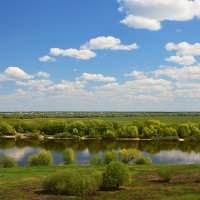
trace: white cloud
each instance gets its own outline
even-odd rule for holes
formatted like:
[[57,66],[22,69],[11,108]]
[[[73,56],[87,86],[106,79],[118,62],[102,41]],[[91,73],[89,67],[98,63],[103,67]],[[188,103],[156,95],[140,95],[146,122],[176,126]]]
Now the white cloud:
[[195,55],[196,56],[200,56],[200,43],[190,44],[186,42],[182,42],[178,44],[177,44],[170,42],[165,45],[165,49],[168,51],[176,51],[176,56],[172,56],[168,58],[166,58],[166,61],[171,62],[173,62],[182,65],[191,65],[195,63],[196,63]]
[[82,79],[86,81],[90,81],[103,82],[115,82],[116,80],[116,78],[114,77],[105,77],[105,76],[101,74],[96,74],[84,73],[77,79]]
[[50,80],[44,79],[38,79],[34,80],[29,80],[25,82],[21,81],[16,81],[16,85],[18,85],[28,87],[31,89],[34,89],[35,88],[40,91],[44,91],[46,87],[51,85],[54,83]]
[[192,56],[181,56],[175,55],[177,56],[172,56],[168,58],[164,59],[168,62],[171,62],[176,63],[182,65],[191,65],[195,63],[196,63],[196,59]]
[[165,50],[172,51],[177,51],[177,55],[182,56],[200,56],[200,43],[190,44],[186,42],[182,42],[178,44],[173,43],[169,42],[171,43],[167,43],[165,47],[167,49]]
[[78,80],[74,82],[66,81],[67,80],[62,80],[61,83],[57,84],[54,85],[49,88],[50,91],[65,90],[69,90],[71,91],[84,88],[87,83],[86,81],[78,81]]
[[117,88],[118,85],[119,87],[119,84],[115,82],[116,83],[108,83],[108,84],[96,87],[93,88],[98,89],[102,89],[105,90],[103,89],[110,90]]
[[49,78],[50,76],[50,74],[46,72],[40,71],[37,73],[37,77],[38,76],[45,78]]
[[168,67],[156,70],[152,72],[155,76],[167,76],[173,79],[180,81],[187,81],[196,80],[200,81],[200,66],[185,66],[180,68],[172,67]]
[[191,20],[195,17],[200,17],[200,0],[175,0],[177,1],[171,0],[153,0],[155,1],[149,0],[118,0],[118,1],[120,5],[119,10],[120,12],[124,12],[126,15],[126,17],[120,21],[130,27],[137,28],[142,28],[150,30],[159,30],[161,27],[161,23],[166,20],[173,21],[186,21]]
[[136,92],[138,92],[138,91],[143,93],[145,91],[151,92],[154,91],[162,91],[162,92],[167,90],[171,90],[172,88],[172,83],[170,81],[162,79],[144,78],[145,79],[141,79],[130,81],[128,81],[123,84],[122,85],[124,91],[127,91],[127,89],[132,90]]
[[96,56],[96,53],[88,49],[82,49],[80,50],[71,48],[67,49],[63,50],[65,49],[55,48],[51,48],[50,51],[50,55],[55,56],[66,56],[76,58],[74,59],[86,60],[90,59]]
[[110,36],[104,37],[106,36],[102,36],[100,37],[94,38],[92,39],[88,42],[82,46],[80,47],[83,49],[91,49],[93,50],[98,49],[102,49],[119,50],[133,50],[138,48],[137,44],[135,43],[134,43],[130,45],[125,45],[121,44],[121,40],[117,38]]
[[7,67],[1,75],[0,73],[0,81],[13,80],[26,79],[30,79],[35,77],[31,75],[23,71],[23,70],[18,67],[9,66],[11,67]]
[[187,90],[190,89],[188,90],[194,89],[198,91],[199,89],[200,91],[200,82],[198,83],[199,82],[192,83],[194,82],[176,82],[176,87],[179,89],[183,89]]
[[145,79],[146,77],[144,73],[144,72],[134,70],[130,73],[127,73],[123,75],[125,76],[129,76],[133,77],[137,79]]
[[43,62],[47,62],[51,61],[52,62],[56,61],[56,59],[51,57],[47,55],[42,57],[41,58],[40,56],[39,61]]
[[128,15],[125,19],[121,20],[121,24],[122,23],[132,28],[139,29],[147,29],[152,31],[156,31],[161,29],[161,25],[159,21],[156,20],[143,17],[131,15]]

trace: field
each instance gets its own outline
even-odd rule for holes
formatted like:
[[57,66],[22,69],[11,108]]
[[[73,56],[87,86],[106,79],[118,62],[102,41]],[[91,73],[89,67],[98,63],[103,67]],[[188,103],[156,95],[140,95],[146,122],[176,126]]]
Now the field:
[[154,120],[158,120],[162,122],[169,123],[167,124],[178,123],[184,123],[189,122],[196,123],[200,123],[200,116],[194,116],[196,117],[190,116],[171,116],[173,117],[165,116],[151,117],[143,116],[145,117],[131,116],[127,117],[121,116],[123,117],[108,117],[90,118],[71,118],[65,119],[63,120],[70,121],[79,120],[83,121],[87,121],[93,119],[99,119],[107,121],[117,122],[127,124],[129,124],[134,121],[141,121]]
[[[123,116],[117,117],[119,116],[109,117],[88,117],[82,118],[84,117],[77,118],[79,117],[65,118],[36,118],[39,120],[50,120],[61,119],[67,122],[70,122],[78,120],[81,121],[98,120],[103,120],[112,122],[116,122],[124,124],[131,124],[131,122],[136,121],[141,121],[154,120],[158,120],[165,123],[169,124],[178,123],[185,123],[189,122],[196,123],[200,123],[200,116],[194,116],[190,115],[192,116],[156,116],[158,117],[144,116],[141,117],[137,116],[129,116],[127,117]],[[37,120],[35,119],[25,119],[29,121],[32,120]]]
[[[132,183],[126,186],[121,187],[118,191],[103,191],[99,192],[93,196],[81,197],[70,197],[62,195],[58,195],[46,194],[42,191],[41,186],[42,180],[48,175],[56,171],[65,169],[76,168],[95,168],[91,166],[59,166],[37,167],[19,167],[7,169],[0,169],[0,199],[5,200],[9,200],[13,199],[18,200],[23,200],[27,199],[32,200],[65,200],[72,199],[83,200],[87,199],[96,200],[103,200],[107,199],[112,200],[117,199],[121,199],[128,200],[126,199],[141,200],[175,200],[200,200],[200,165],[194,164],[196,165],[173,165],[174,171],[174,176],[171,182],[167,183],[161,182],[157,176],[155,170],[159,167],[158,165],[146,166],[130,166],[130,170],[132,177]],[[94,167],[99,170],[103,170],[105,167]],[[164,165],[169,167],[171,165]]]

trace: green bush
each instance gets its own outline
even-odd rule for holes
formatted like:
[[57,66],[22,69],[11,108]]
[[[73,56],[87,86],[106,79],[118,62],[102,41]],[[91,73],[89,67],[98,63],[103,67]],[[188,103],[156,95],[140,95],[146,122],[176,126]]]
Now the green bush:
[[16,160],[14,158],[6,156],[0,156],[0,167],[7,168],[15,167],[16,165]]
[[29,133],[29,138],[34,139],[39,139],[41,134],[40,131],[35,131],[37,130],[33,131],[30,135]]
[[135,126],[125,125],[118,129],[118,133],[119,137],[130,138],[138,138],[139,134],[138,133],[138,128]]
[[141,153],[140,152],[139,150],[135,149],[127,149],[129,150],[125,149],[121,149],[119,152],[119,156],[121,161],[125,163],[129,163],[132,159],[137,158],[139,157]]
[[142,133],[141,138],[149,139],[150,138],[158,136],[157,133],[157,127],[156,127],[152,125],[149,127],[145,127],[142,129]]
[[173,169],[169,167],[164,167],[160,168],[157,172],[157,175],[160,177],[162,181],[166,182],[170,182],[171,178],[172,180],[173,174]]
[[142,156],[134,162],[136,163],[134,164],[143,165],[151,165],[152,163],[152,159],[150,157],[146,157]]
[[15,135],[15,133],[16,133],[14,128],[10,125],[4,121],[0,121],[0,135]]
[[193,139],[198,139],[199,141],[200,137],[200,129],[198,127],[194,126],[190,126],[191,133],[190,138]]
[[37,154],[32,155],[28,158],[28,162],[30,166],[46,166],[52,164],[53,158],[51,153],[44,150],[42,150]]
[[117,159],[117,151],[113,150],[111,151],[106,151],[104,154],[104,163],[107,164],[108,164],[112,161],[116,161]]
[[191,132],[190,128],[188,124],[184,124],[180,125],[181,126],[177,129],[179,130],[177,131],[180,138],[186,138],[190,136]]
[[76,170],[70,170],[66,171],[58,172],[46,178],[43,183],[43,190],[48,191],[59,194],[73,195],[80,196],[86,195],[93,194],[98,191],[102,183],[102,175],[100,172],[94,171],[89,170],[91,171],[84,170],[80,171]]
[[116,137],[115,133],[113,132],[115,131],[108,130],[103,134],[102,138],[103,136],[103,139],[115,139]]
[[65,149],[63,153],[63,160],[65,165],[66,165],[70,164],[75,163],[75,154],[73,150],[74,149],[69,148],[71,149]]
[[72,138],[73,137],[72,134],[71,134],[68,132],[62,132],[64,133],[59,133],[54,136],[56,138],[61,138],[59,139],[66,138]]
[[105,189],[118,189],[118,187],[125,184],[129,182],[130,178],[129,171],[127,167],[124,163],[117,161],[116,162],[112,161],[106,168],[104,172],[103,173],[103,179],[102,188]]
[[93,155],[93,156],[90,162],[92,163],[90,164],[96,165],[100,165],[102,162],[101,158],[97,155]]

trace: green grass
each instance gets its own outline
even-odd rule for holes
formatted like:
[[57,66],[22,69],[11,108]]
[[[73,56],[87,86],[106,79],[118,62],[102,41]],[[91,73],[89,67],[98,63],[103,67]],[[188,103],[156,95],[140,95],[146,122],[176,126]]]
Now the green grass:
[[196,200],[200,199],[200,182],[196,182],[200,179],[200,165],[196,164],[191,165],[164,165],[167,167],[174,167],[175,174],[171,182],[167,183],[160,182],[156,174],[156,170],[161,166],[159,165],[145,166],[130,166],[130,172],[132,176],[132,181],[129,185],[121,187],[118,191],[99,191],[96,195],[87,197],[70,197],[62,195],[57,196],[48,194],[44,194],[41,188],[41,184],[45,177],[54,172],[65,169],[76,168],[95,168],[102,171],[105,167],[103,166],[98,167],[92,166],[79,166],[75,165],[65,166],[32,167],[19,167],[7,169],[0,169],[0,200],[11,200],[9,199],[21,200],[27,199],[34,200],[66,200],[71,199],[82,200],[86,199],[97,200],[102,200],[107,199],[111,200],[118,199],[152,200],[171,200],[175,199],[186,200]]
[[[187,122],[200,123],[200,116],[194,116],[190,115],[192,116],[170,116],[172,117],[166,116],[157,116],[159,117],[146,116],[142,117],[134,116],[124,117],[126,116],[118,117],[119,116],[113,117],[94,117],[88,118],[90,117],[82,118],[57,118],[55,119],[62,119],[67,122],[70,122],[78,120],[83,121],[96,120],[94,119],[101,120],[109,121],[113,122],[117,122],[125,124],[129,124],[134,121],[140,121],[155,120],[159,120],[162,122],[170,124],[177,123],[185,123]],[[39,118],[38,120],[49,120],[53,119],[54,120],[55,118]],[[28,121],[32,120],[36,120],[34,119],[27,119]]]

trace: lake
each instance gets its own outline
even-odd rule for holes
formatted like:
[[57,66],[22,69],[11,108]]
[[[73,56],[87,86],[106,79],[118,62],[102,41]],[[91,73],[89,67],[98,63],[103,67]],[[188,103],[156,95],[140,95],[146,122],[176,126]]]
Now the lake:
[[41,141],[39,140],[17,139],[0,139],[0,155],[10,156],[16,159],[19,166],[23,166],[27,165],[27,160],[29,156],[36,153],[42,149],[48,150],[53,153],[54,163],[58,165],[62,164],[62,153],[65,148],[71,148],[75,151],[76,155],[77,162],[80,164],[85,164],[89,163],[91,158],[93,154],[98,154],[102,156],[104,151],[113,149],[118,150],[125,148],[127,149],[132,148],[139,149],[144,156],[148,156],[152,159],[154,164],[179,164],[200,163],[200,146],[199,142],[190,142],[186,141],[174,142],[169,141],[165,142],[161,141],[116,141],[94,140],[45,140]]

